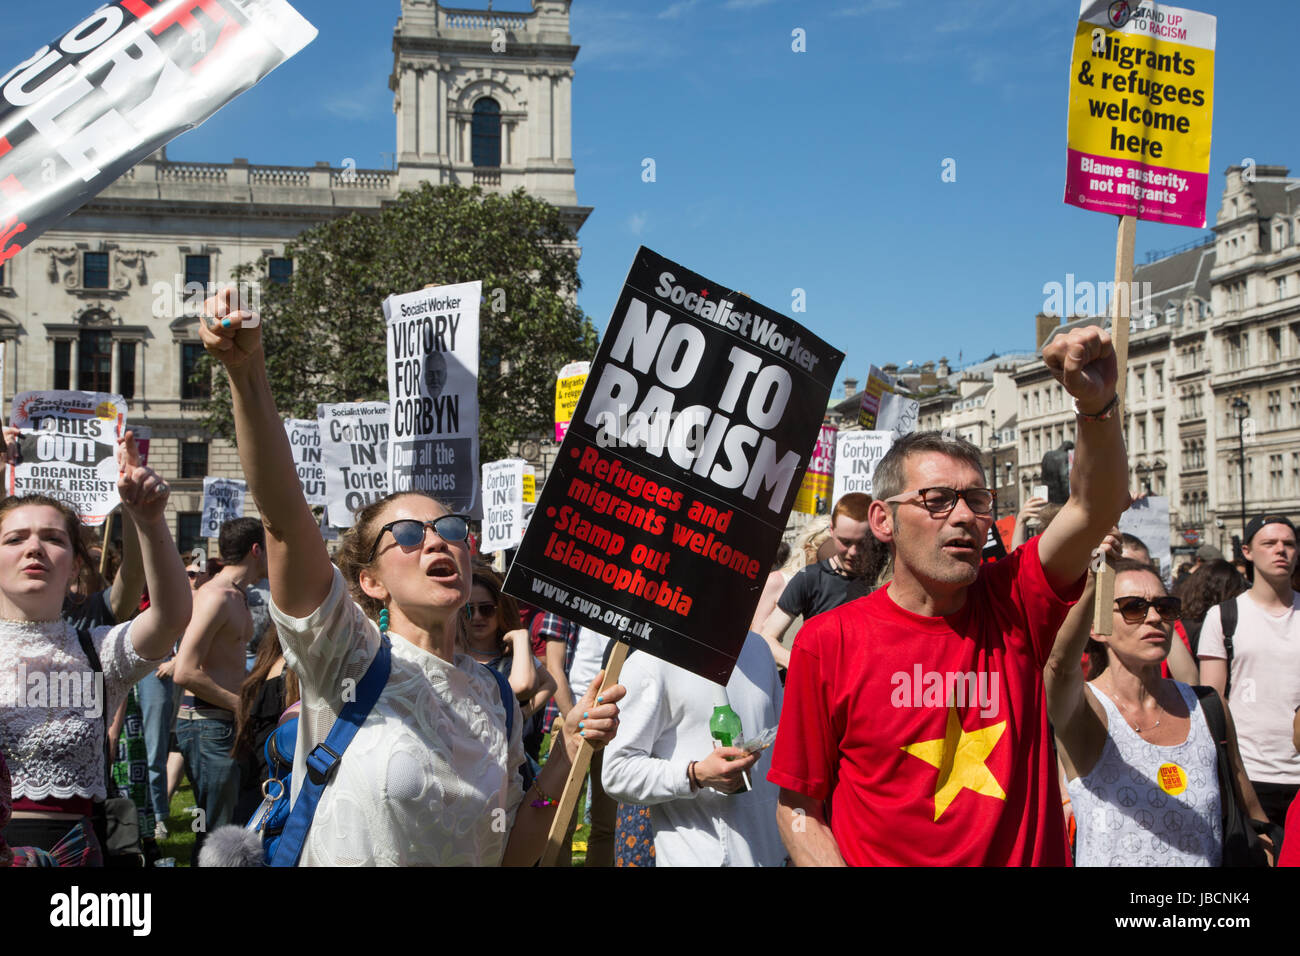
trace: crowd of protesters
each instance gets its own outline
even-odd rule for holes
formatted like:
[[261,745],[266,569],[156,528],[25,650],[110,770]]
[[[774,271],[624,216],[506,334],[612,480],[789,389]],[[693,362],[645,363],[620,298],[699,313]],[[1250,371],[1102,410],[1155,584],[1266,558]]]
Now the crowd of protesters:
[[[1168,587],[1145,544],[1116,527],[1131,498],[1109,336],[1090,326],[1059,335],[1043,348],[1045,363],[1077,404],[1077,441],[1066,502],[1025,501],[1006,558],[985,560],[995,501],[975,446],[931,431],[898,438],[876,468],[873,495],[848,494],[779,556],[765,579],[735,668],[725,688],[641,651],[627,657],[620,684],[600,690],[612,638],[514,600],[472,541],[470,522],[423,493],[396,493],[359,509],[333,560],[299,486],[261,352],[261,327],[225,293],[209,301],[199,334],[229,379],[240,464],[261,515],[225,523],[215,557],[179,554],[163,519],[169,485],[141,462],[129,433],[118,449],[124,544],[111,584],[100,578],[77,514],[57,499],[29,496],[0,501],[0,865],[95,866],[156,858],[183,766],[201,817],[194,858],[203,866],[262,864],[258,820],[280,799],[315,807],[293,859],[301,865],[533,865],[540,857],[571,767],[584,741],[596,749],[586,786],[587,866],[952,865],[1209,866],[1297,862],[1300,776],[1300,626],[1295,527],[1285,514],[1259,514],[1244,531],[1246,575],[1209,548]],[[53,689],[65,673],[94,677],[100,697],[31,701],[28,676]],[[380,681],[341,758],[326,747],[366,679]],[[744,733],[719,737],[719,711],[736,717]],[[567,863],[582,811],[571,816],[560,862]],[[1109,587],[1112,607],[1094,607]],[[322,747],[335,758],[319,772]]]

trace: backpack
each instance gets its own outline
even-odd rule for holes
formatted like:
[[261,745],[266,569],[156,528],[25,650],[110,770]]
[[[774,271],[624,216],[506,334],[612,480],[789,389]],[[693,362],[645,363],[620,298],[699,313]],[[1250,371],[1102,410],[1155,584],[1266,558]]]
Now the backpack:
[[[113,716],[106,712],[103,716],[104,737],[102,743],[106,797],[103,802],[94,801],[91,820],[97,838],[101,845],[105,868],[130,868],[145,867],[146,859],[140,825],[140,812],[129,797],[114,796],[118,791],[112,770],[113,758],[108,746],[108,728]],[[83,652],[88,659],[94,673],[103,674],[103,667],[88,628],[77,627],[77,638]]]
[[[268,737],[264,747],[269,777],[263,787],[264,800],[244,828],[260,836],[265,865],[288,868],[298,864],[319,801],[343,754],[382,692],[391,670],[391,640],[383,634],[379,651],[358,685],[355,699],[345,704],[325,740],[308,755],[306,765],[308,779],[302,784],[297,801],[290,806],[289,795],[292,791],[292,773],[297,739],[298,715],[283,721]],[[505,676],[491,668],[484,668],[494,675],[505,708],[507,743],[512,736],[514,717],[514,695]],[[533,784],[529,773],[524,773],[525,789]]]
[[1206,686],[1192,686],[1192,690],[1198,698],[1209,730],[1215,741],[1217,768],[1220,791],[1223,837],[1222,867],[1268,867],[1266,851],[1257,836],[1261,833],[1267,834],[1273,842],[1275,854],[1280,852],[1284,836],[1282,828],[1268,822],[1254,820],[1248,816],[1228,756],[1227,723],[1222,703],[1213,688]]

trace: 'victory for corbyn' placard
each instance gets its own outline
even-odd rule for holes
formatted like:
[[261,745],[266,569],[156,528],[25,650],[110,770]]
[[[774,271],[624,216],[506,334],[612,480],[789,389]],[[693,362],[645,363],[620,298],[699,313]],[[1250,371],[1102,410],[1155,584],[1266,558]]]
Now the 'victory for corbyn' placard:
[[385,302],[391,419],[389,461],[389,484],[394,492],[415,491],[429,494],[457,512],[481,518],[482,506],[478,490],[477,386],[481,282],[471,282],[389,297]]
[[733,668],[815,443],[842,354],[791,320],[644,248],[638,251],[565,438],[506,582],[510,593],[723,684]]

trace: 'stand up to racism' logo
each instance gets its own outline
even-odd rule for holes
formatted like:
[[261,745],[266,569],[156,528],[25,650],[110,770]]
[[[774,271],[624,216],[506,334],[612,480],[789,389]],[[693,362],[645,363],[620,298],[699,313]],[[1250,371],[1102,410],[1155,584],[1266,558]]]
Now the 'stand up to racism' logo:
[[1108,16],[1109,20],[1113,27],[1118,28],[1123,27],[1131,17],[1132,13],[1129,3],[1125,0],[1116,0],[1109,6]]

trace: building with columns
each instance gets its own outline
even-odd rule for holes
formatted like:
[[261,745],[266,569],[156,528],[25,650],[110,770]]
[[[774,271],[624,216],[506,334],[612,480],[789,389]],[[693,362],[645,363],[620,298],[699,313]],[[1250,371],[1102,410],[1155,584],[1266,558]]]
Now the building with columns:
[[[1152,255],[1135,269],[1136,294],[1131,309],[1125,415],[1131,491],[1167,497],[1170,502],[1170,546],[1186,553],[1207,542],[1231,555],[1245,517],[1276,510],[1300,521],[1300,180],[1281,165],[1230,166],[1212,231],[1180,248]],[[920,400],[918,429],[950,430],[984,449],[1001,516],[1012,513],[1042,480],[1043,455],[1077,438],[1074,405],[1038,356],[1053,336],[1082,324],[1110,325],[1106,317],[1038,315],[1035,320],[1035,352],[1002,355],[952,373],[945,359],[903,369],[891,364],[881,367]],[[857,381],[849,379],[845,398],[828,407],[827,422],[842,428],[857,429]]]
[[[0,269],[0,335],[5,360],[0,395],[7,407],[14,394],[29,390],[76,389],[121,393],[130,406],[128,422],[151,429],[150,463],[172,482],[172,530],[183,549],[196,545],[204,476],[240,476],[236,449],[199,427],[210,388],[190,381],[199,354],[197,289],[232,279],[235,268],[267,262],[261,282],[287,281],[294,264],[283,256],[285,243],[316,224],[357,212],[375,212],[403,190],[424,181],[511,191],[519,187],[561,208],[576,234],[591,210],[577,203],[572,156],[571,86],[577,49],[569,35],[569,0],[533,0],[531,13],[504,13],[449,9],[432,0],[404,0],[394,35],[394,64],[389,83],[394,95],[397,152],[395,170],[338,168],[322,161],[308,167],[251,164],[247,159],[206,163],[170,161],[164,149],[142,162]],[[544,466],[542,443],[526,441],[522,454]]]
[[578,52],[569,37],[569,0],[533,0],[532,14],[447,9],[433,0],[403,0],[401,17],[394,34],[394,66],[390,82],[397,114],[398,186],[407,189],[421,182],[499,187],[508,192],[521,187],[534,196],[571,212],[576,228],[591,210],[577,210],[572,153],[571,92],[574,60]]

